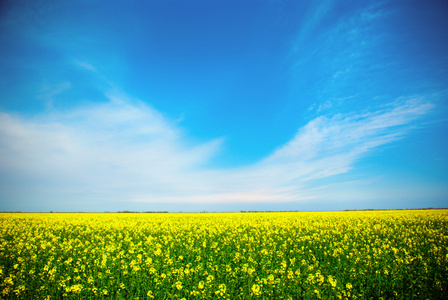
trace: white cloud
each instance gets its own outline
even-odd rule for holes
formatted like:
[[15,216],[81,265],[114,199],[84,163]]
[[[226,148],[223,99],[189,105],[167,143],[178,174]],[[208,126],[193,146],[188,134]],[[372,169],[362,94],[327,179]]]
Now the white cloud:
[[180,129],[151,107],[116,93],[109,93],[109,103],[97,104],[67,112],[53,112],[30,118],[19,117],[4,113],[0,115],[0,171],[11,176],[10,183],[19,186],[27,180],[30,201],[33,201],[33,188],[54,201],[61,199],[74,199],[78,201],[160,203],[269,203],[307,200],[321,196],[324,192],[310,185],[318,180],[350,171],[357,160],[375,148],[403,137],[414,120],[429,111],[433,105],[420,99],[401,100],[374,112],[348,115],[322,116],[316,118],[300,129],[291,140],[258,163],[244,167],[225,169],[213,169],[208,166],[209,160],[218,154],[222,140],[216,139],[203,144],[191,145]]
[[[132,197],[133,190],[176,190],[179,186],[180,177],[189,172],[193,172],[215,154],[219,148],[220,140],[214,140],[204,144],[193,146],[186,145],[182,139],[182,132],[163,118],[158,112],[141,103],[119,102],[115,100],[105,104],[99,104],[69,112],[61,112],[46,114],[30,119],[26,119],[5,114],[0,115],[0,167],[4,172],[32,178],[39,182],[43,177],[49,183],[53,181],[63,185],[74,186],[73,193],[79,189],[98,190],[127,190]],[[51,189],[51,185],[45,188]]]
[[322,1],[318,3],[312,3],[312,4],[301,25],[296,39],[296,43],[298,46],[293,51],[298,51],[300,45],[304,42],[306,38],[313,34],[313,32],[316,28],[317,25],[321,23],[321,22],[326,16],[330,10],[332,5],[331,1]]
[[93,72],[98,73],[98,71],[96,67],[86,62],[82,61],[75,60],[74,63],[76,65],[88,71],[89,71]]

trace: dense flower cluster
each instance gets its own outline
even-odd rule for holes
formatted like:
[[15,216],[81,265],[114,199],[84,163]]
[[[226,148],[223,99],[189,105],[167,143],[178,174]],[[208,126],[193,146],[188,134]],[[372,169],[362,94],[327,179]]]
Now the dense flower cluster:
[[448,299],[448,210],[429,210],[425,211],[408,211],[272,213],[184,214],[67,214],[0,214],[0,299],[96,299],[101,298],[124,299],[376,299]]

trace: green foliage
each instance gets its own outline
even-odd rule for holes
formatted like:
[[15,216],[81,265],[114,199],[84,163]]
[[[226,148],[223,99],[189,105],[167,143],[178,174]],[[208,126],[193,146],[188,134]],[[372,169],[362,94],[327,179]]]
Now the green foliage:
[[443,299],[448,299],[448,210],[393,211],[369,212],[193,214],[0,214],[0,299],[194,299]]

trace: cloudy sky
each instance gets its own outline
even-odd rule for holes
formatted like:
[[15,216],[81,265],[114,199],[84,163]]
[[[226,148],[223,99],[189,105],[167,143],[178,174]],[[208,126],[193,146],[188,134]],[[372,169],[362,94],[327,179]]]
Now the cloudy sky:
[[148,1],[81,0],[77,1],[13,0],[1,2],[0,11],[0,196],[0,211],[157,211],[326,210],[383,208],[448,207],[448,4],[445,0],[397,1],[231,1],[227,0],[187,1],[180,0]]

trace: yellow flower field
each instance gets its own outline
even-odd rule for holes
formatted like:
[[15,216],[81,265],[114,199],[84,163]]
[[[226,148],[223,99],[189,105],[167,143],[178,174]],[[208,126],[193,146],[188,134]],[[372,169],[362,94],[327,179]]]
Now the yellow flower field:
[[0,299],[286,299],[448,299],[448,210],[427,210],[419,211],[249,213],[146,214],[140,213],[0,213]]

